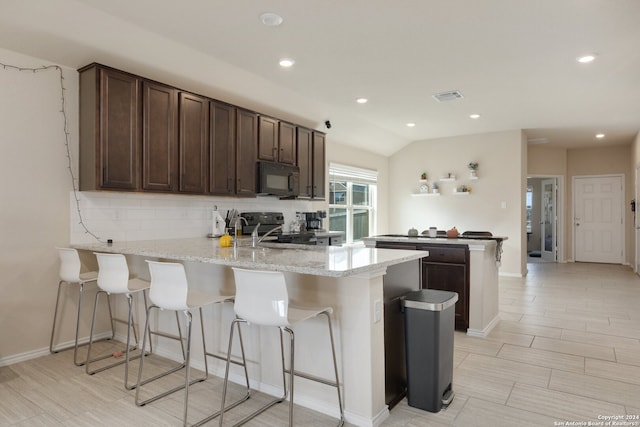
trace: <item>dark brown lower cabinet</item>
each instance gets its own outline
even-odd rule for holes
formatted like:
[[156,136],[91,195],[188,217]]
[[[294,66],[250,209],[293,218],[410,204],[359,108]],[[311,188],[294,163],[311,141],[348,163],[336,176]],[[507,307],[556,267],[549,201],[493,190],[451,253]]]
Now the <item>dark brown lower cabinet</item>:
[[421,288],[443,290],[458,293],[458,301],[455,306],[455,330],[467,331],[469,325],[470,261],[468,245],[442,244],[429,244],[417,242],[376,242],[376,248],[415,250],[422,250],[429,251],[429,256],[421,259]]
[[455,292],[459,295],[455,307],[455,330],[467,331],[469,324],[469,289],[470,285],[469,272],[469,250],[467,245],[429,245],[428,248],[423,246],[417,249],[428,250],[430,255],[422,259],[422,268],[421,287],[425,289],[434,289]]

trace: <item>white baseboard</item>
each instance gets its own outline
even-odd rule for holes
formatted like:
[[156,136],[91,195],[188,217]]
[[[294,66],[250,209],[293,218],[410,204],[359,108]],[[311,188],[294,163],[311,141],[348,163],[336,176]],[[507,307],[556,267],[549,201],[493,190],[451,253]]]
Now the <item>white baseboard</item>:
[[495,317],[494,317],[483,330],[471,329],[470,328],[466,331],[468,336],[478,337],[482,337],[482,338],[486,337],[499,322],[500,320],[499,315]]
[[[0,367],[7,366],[44,356],[50,354],[49,348],[48,346],[43,348],[38,349],[18,354],[0,358]],[[74,346],[75,340],[71,340],[66,342],[59,343],[53,348],[62,348]],[[96,335],[95,340],[111,337],[111,332],[106,332]],[[85,337],[78,340],[80,345],[88,343],[89,337]],[[72,348],[69,348],[61,351],[72,351]]]

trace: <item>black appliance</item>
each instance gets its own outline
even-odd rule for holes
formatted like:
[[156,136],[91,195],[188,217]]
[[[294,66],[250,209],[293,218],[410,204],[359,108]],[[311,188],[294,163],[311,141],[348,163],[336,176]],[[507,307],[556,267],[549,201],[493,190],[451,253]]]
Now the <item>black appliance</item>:
[[298,221],[305,224],[304,225],[305,230],[324,231],[323,226],[323,219],[326,218],[326,211],[321,210],[314,212],[298,212],[296,213]]
[[299,167],[295,166],[272,162],[260,161],[258,164],[258,193],[266,195],[274,195],[283,198],[296,198],[299,194]]
[[[242,221],[242,235],[250,235],[258,224],[258,235],[262,236],[279,226],[284,228],[284,216],[282,212],[244,212],[240,214],[247,222]],[[312,245],[317,244],[317,239],[314,231],[309,231],[293,233],[286,232],[281,228],[271,233],[267,236],[266,241],[281,243],[288,243]]]

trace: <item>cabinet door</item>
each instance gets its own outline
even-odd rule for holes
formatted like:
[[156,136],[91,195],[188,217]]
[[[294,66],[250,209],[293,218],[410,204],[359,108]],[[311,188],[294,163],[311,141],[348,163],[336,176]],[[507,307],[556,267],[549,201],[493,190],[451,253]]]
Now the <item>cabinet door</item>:
[[454,292],[458,293],[458,300],[455,305],[455,329],[466,331],[469,323],[469,313],[468,308],[469,298],[466,285],[467,275],[466,265],[450,264],[443,264],[422,262],[422,287],[424,288],[441,290]]
[[325,135],[314,131],[313,138],[313,199],[318,199],[325,200],[325,195]]
[[177,111],[178,91],[171,87],[150,82],[144,82],[143,91],[143,190],[160,191],[177,191],[178,176]]
[[233,106],[212,101],[210,108],[210,173],[209,190],[211,194],[232,195],[235,191],[235,175],[236,171],[235,162],[236,141],[235,136],[236,117],[235,110]]
[[279,122],[279,142],[278,146],[279,150],[278,159],[279,162],[293,165],[296,163],[296,126],[292,124],[284,122]]
[[278,122],[279,120],[263,116],[259,116],[258,153],[258,158],[261,160],[274,161],[278,161],[278,143],[279,138],[278,129],[279,131]]
[[[140,116],[140,81],[136,77],[123,73],[106,69],[99,69],[99,108],[98,145],[99,159],[97,167],[98,179],[98,188],[105,189],[122,189],[135,190],[139,189]],[[95,112],[95,105],[85,106]]]
[[204,194],[207,190],[209,156],[208,158],[209,138],[209,100],[203,97],[186,93],[180,93],[179,102],[180,119],[179,123],[180,183],[179,190],[183,192],[198,193]]
[[300,170],[299,185],[299,198],[312,198],[312,183],[313,179],[312,158],[313,132],[309,129],[298,127],[297,132],[297,164]]
[[258,134],[258,117],[256,113],[241,109],[237,109],[236,130],[236,194],[240,196],[254,196],[257,191],[256,149]]

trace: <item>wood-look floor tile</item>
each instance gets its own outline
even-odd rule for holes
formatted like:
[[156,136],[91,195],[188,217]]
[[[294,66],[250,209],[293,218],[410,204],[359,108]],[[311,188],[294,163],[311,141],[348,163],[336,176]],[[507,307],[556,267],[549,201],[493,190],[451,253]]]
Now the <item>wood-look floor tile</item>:
[[484,338],[468,336],[465,334],[456,332],[454,338],[454,346],[456,351],[463,351],[469,353],[473,353],[491,355],[495,356],[499,351],[503,344],[496,341],[488,340]]
[[640,349],[621,348],[617,347],[615,348],[616,360],[617,362],[622,364],[640,366]]
[[520,320],[522,316],[522,314],[518,313],[509,313],[501,310],[499,314],[499,318],[503,321],[516,321],[516,322]]
[[561,353],[594,358],[612,361],[616,360],[613,347],[609,347],[590,344],[580,343],[549,338],[541,337],[536,337],[533,342],[532,348],[534,348]]
[[524,410],[497,404],[476,398],[470,398],[465,406],[458,416],[455,421],[456,426],[464,427],[468,426],[481,427],[511,426],[528,427],[553,426],[554,418],[534,412]]
[[496,357],[528,364],[536,366],[582,373],[584,372],[584,357],[531,348],[527,348],[505,344]]
[[585,365],[585,373],[589,375],[616,380],[629,383],[640,385],[640,366],[636,366],[619,363],[587,358]]
[[596,322],[605,324],[609,326],[609,316],[605,314],[588,313],[584,313],[568,312],[564,310],[560,311],[551,309],[546,309],[544,316],[549,318],[572,321],[573,322],[579,321],[580,322]]
[[29,418],[14,424],[12,424],[12,427],[60,427],[68,425],[58,421],[50,415],[46,414],[41,414],[36,416]]
[[636,415],[640,416],[640,407],[627,406],[626,409],[626,414],[629,415]]
[[579,374],[563,371],[553,370],[549,385],[549,389],[565,392],[595,399],[623,405],[633,405],[640,402],[640,385],[631,384],[619,381],[602,378],[584,374]]
[[560,421],[570,420],[573,421],[597,421],[598,415],[607,414],[623,414],[625,410],[624,406],[603,401],[584,397],[569,393],[555,391],[533,386],[521,384],[516,384],[507,402],[507,406],[513,407],[550,416]]
[[534,385],[542,387],[546,387],[550,377],[551,369],[513,361],[505,360],[487,356],[474,354],[470,354],[461,365],[457,368],[456,372],[460,373],[464,371],[469,375],[476,373],[484,375],[488,377],[493,377],[508,380],[515,382]]
[[489,334],[486,338],[498,342],[527,347],[531,345],[534,337],[533,335],[521,334],[509,332],[494,328]]
[[640,329],[630,328],[626,328],[596,323],[588,323],[585,331],[596,333],[629,338],[634,339],[640,339]]
[[551,317],[528,315],[524,315],[520,321],[522,323],[526,323],[541,326],[568,329],[582,330],[586,330],[586,321],[574,321],[565,319],[549,318]]
[[640,340],[622,337],[601,334],[590,332],[565,329],[566,330],[562,330],[561,339],[568,341],[612,347],[619,348],[634,349],[640,352]]
[[514,381],[463,369],[454,369],[452,386],[455,393],[461,393],[470,397],[475,397],[501,404],[505,403],[509,395],[514,384]]
[[12,389],[8,386],[0,384],[0,425],[9,425],[26,420],[41,414],[44,412],[39,406],[26,397]]
[[500,321],[493,330],[515,333],[553,338],[560,338],[562,332],[561,328],[534,325],[526,323],[509,321]]

